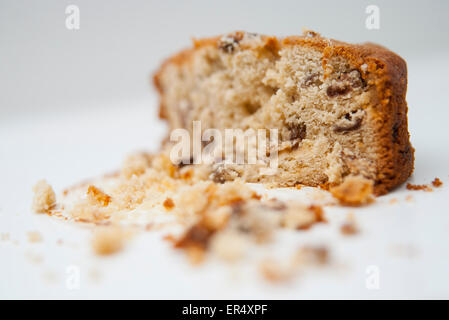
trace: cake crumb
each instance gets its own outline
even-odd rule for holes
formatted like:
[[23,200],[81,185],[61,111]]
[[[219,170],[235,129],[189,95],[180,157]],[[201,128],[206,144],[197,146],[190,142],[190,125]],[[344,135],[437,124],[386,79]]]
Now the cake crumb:
[[44,180],[40,180],[33,188],[34,194],[32,208],[34,212],[39,213],[46,213],[50,211],[54,207],[56,203],[56,197],[53,188]]
[[33,243],[37,243],[42,241],[43,239],[43,238],[40,232],[36,231],[29,231],[27,234],[28,242]]
[[335,187],[331,187],[330,191],[333,197],[339,200],[342,205],[353,206],[359,206],[367,204],[373,201],[373,181],[365,178],[361,176],[347,176],[343,183]]
[[260,263],[259,268],[260,272],[264,278],[266,280],[270,282],[284,282],[292,278],[293,274],[293,268],[289,265],[284,265],[277,261],[273,259],[265,259]]
[[111,200],[111,197],[98,188],[92,185],[91,184],[88,188],[87,194],[90,199],[95,203],[100,205],[104,207],[108,206]]
[[420,185],[413,184],[409,183],[407,183],[406,188],[408,190],[418,191],[421,190],[428,192],[434,191],[433,190],[433,189],[427,185],[424,184]]
[[163,203],[164,208],[168,210],[174,209],[175,205],[172,199],[170,198],[166,198]]
[[295,258],[296,264],[301,265],[325,265],[329,263],[329,250],[324,246],[320,245],[312,246],[308,245],[302,247],[298,250]]
[[192,265],[196,265],[200,264],[204,261],[205,257],[205,250],[203,247],[195,245],[191,245],[193,246],[189,246],[186,250],[187,256],[189,261]]
[[406,201],[409,202],[413,202],[414,198],[413,200],[413,196],[409,195],[408,194],[405,198]]
[[340,233],[346,236],[351,236],[356,234],[359,233],[359,228],[358,230],[357,225],[353,219],[349,219],[343,223],[340,227]]
[[94,235],[93,237],[92,244],[94,251],[97,255],[108,255],[113,254],[120,251],[124,246],[125,235],[122,229],[115,226],[109,227],[100,227],[94,231]]
[[287,209],[285,213],[282,218],[282,225],[287,228],[291,229],[304,230],[309,228],[316,223],[325,221],[323,211],[320,206],[312,206],[306,207],[296,204],[291,204]]
[[243,257],[245,253],[248,246],[248,242],[247,238],[240,233],[233,231],[225,231],[221,232],[214,236],[211,242],[211,248],[212,252],[216,254],[220,258],[228,262],[234,262]]
[[340,230],[342,234],[347,236],[350,235],[354,235],[358,233],[358,230],[355,224],[353,223],[346,222],[341,225]]
[[435,187],[439,187],[443,185],[442,181],[437,177],[432,181],[432,185]]
[[391,204],[395,204],[398,203],[398,199],[397,198],[393,198],[389,200],[390,205]]
[[75,203],[69,212],[70,216],[78,222],[83,222],[87,223],[92,222],[100,222],[106,220],[110,218],[110,213],[104,210],[105,208],[102,206],[91,205],[90,201],[82,201]]
[[225,228],[233,212],[236,213],[233,208],[233,204],[229,205],[231,206],[226,206],[220,207],[212,211],[210,210],[205,212],[203,218],[203,222],[206,227],[211,230],[221,230]]
[[180,238],[175,241],[174,246],[176,248],[183,248],[188,249],[191,247],[206,248],[209,242],[211,236],[213,232],[200,223],[190,227]]
[[353,214],[351,213],[350,212],[347,216],[346,220],[340,227],[340,231],[343,235],[348,236],[357,234],[359,231]]

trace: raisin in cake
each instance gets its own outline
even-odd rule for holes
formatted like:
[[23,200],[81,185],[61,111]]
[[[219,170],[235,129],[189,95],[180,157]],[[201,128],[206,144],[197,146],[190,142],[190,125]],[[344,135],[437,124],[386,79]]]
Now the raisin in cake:
[[168,59],[153,78],[160,95],[160,117],[167,120],[171,129],[184,128],[192,130],[192,121],[201,120],[202,129],[213,128],[221,130],[228,128],[278,129],[278,169],[275,175],[264,175],[250,165],[234,165],[210,164],[210,177],[221,182],[239,177],[247,181],[270,183],[276,186],[292,186],[299,184],[314,186],[327,186],[338,185],[348,176],[360,176],[373,181],[376,195],[384,194],[407,179],[413,171],[414,151],[410,144],[407,123],[407,106],[406,102],[407,70],[405,61],[394,53],[378,45],[372,44],[353,45],[325,38],[314,32],[308,31],[304,35],[280,38],[243,32],[236,32],[218,37],[194,40],[193,48],[187,49]]

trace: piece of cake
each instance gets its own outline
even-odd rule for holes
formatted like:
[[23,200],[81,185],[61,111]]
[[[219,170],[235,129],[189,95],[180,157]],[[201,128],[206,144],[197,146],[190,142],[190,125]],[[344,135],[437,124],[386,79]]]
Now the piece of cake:
[[[160,117],[167,120],[171,130],[183,127],[193,133],[193,121],[201,121],[201,130],[217,129],[224,134],[225,129],[257,130],[262,129],[277,129],[277,140],[274,148],[269,144],[266,154],[277,154],[276,173],[263,173],[261,166],[269,166],[266,161],[225,164],[222,157],[217,157],[207,164],[210,178],[217,182],[223,182],[237,178],[250,182],[261,182],[279,186],[293,186],[299,184],[314,186],[337,186],[348,176],[360,176],[373,181],[374,192],[378,195],[384,194],[406,180],[413,171],[414,151],[410,144],[407,123],[407,104],[405,99],[407,83],[407,70],[405,61],[394,53],[378,45],[372,44],[353,45],[325,38],[314,32],[308,30],[304,35],[280,38],[243,32],[236,32],[222,36],[193,41],[193,47],[180,52],[166,61],[154,77],[154,82],[160,94]],[[174,142],[167,139],[164,146],[169,150]],[[207,146],[207,142],[203,141],[203,147]]]

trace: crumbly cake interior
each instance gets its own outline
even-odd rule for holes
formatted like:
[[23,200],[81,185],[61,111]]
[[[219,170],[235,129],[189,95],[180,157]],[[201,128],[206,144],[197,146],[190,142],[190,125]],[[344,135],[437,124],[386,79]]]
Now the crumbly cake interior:
[[367,84],[359,71],[341,56],[332,57],[323,66],[323,53],[315,48],[297,46],[271,47],[257,35],[238,33],[221,38],[218,46],[203,46],[195,50],[188,63],[166,65],[158,80],[164,92],[161,103],[171,128],[187,128],[192,132],[192,121],[200,119],[202,129],[215,128],[223,131],[227,128],[255,129],[266,128],[279,129],[278,142],[279,167],[276,175],[261,175],[255,165],[211,165],[211,177],[218,181],[230,180],[240,177],[250,182],[272,182],[278,186],[291,186],[300,183],[313,186],[325,184],[339,184],[345,176],[360,174],[369,179],[375,179],[376,173],[371,127],[364,125],[369,119],[375,94],[373,86]]

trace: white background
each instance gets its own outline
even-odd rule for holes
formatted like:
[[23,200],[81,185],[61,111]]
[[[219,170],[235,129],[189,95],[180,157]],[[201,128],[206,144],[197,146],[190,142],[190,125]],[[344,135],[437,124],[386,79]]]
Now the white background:
[[[328,298],[449,298],[449,220],[448,199],[449,173],[448,84],[449,2],[445,1],[186,1],[0,1],[0,233],[10,233],[11,241],[0,241],[0,298],[9,298]],[[329,245],[339,267],[311,272],[286,285],[270,286],[259,279],[253,270],[242,267],[229,268],[212,261],[201,268],[190,268],[182,256],[170,250],[157,234],[149,234],[134,240],[122,254],[106,259],[95,258],[88,245],[89,233],[82,228],[32,214],[29,209],[32,196],[31,187],[39,178],[45,178],[59,191],[70,184],[116,169],[127,153],[139,149],[157,150],[166,127],[156,119],[157,98],[150,84],[150,75],[167,55],[189,45],[189,38],[218,34],[237,29],[277,35],[299,34],[303,26],[317,30],[326,36],[351,42],[371,41],[385,45],[407,60],[409,72],[409,128],[416,155],[414,183],[428,183],[437,175],[446,185],[432,193],[405,191],[403,187],[378,201],[375,206],[354,210],[363,232],[355,238],[347,239],[338,234],[338,224],[314,228],[308,233],[287,236],[282,247],[317,240]],[[65,29],[65,7],[69,4],[79,5],[81,15],[81,28],[77,32]],[[380,7],[380,30],[367,30],[365,8],[370,3]],[[380,266],[380,290],[367,290],[365,268],[370,265]],[[79,266],[81,274],[80,290],[68,290],[66,268],[72,265]],[[26,231],[39,230],[44,236],[44,242],[37,244],[26,243]],[[350,210],[330,209],[328,215],[337,221]],[[30,256],[41,256],[41,262],[32,264]],[[387,204],[390,198],[400,199],[397,205]],[[68,244],[61,246],[55,244],[61,237]],[[413,194],[414,202],[403,200],[409,194]],[[100,277],[88,276],[97,272]]]

